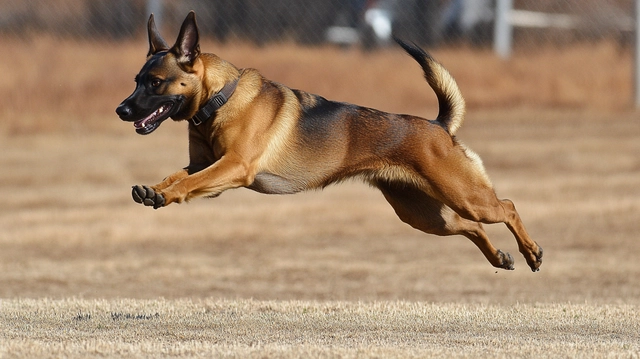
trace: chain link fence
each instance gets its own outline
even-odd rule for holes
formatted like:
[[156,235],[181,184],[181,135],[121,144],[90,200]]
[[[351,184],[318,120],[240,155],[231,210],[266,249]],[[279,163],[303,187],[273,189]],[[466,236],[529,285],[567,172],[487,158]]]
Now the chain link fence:
[[[177,27],[190,9],[196,10],[202,34],[220,41],[247,41],[260,45],[286,41],[309,45],[332,43],[344,46],[360,46],[369,49],[387,45],[393,35],[431,47],[464,44],[483,47],[493,46],[496,0],[219,0],[0,0],[0,33],[6,36],[32,36],[40,33],[81,39],[120,40],[144,36],[144,25],[149,12],[155,12],[158,22],[164,27]],[[513,0],[513,10],[511,16],[513,44],[515,50],[545,44],[565,44],[580,41],[596,41],[611,38],[625,47],[632,43],[634,24],[634,0]]]

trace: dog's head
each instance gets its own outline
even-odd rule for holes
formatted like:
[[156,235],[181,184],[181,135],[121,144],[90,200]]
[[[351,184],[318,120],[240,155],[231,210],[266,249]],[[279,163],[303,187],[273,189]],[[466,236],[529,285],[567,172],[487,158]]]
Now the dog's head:
[[184,21],[177,39],[173,46],[169,47],[156,28],[153,15],[150,16],[148,23],[149,49],[146,62],[135,79],[136,85],[135,91],[117,107],[116,112],[123,121],[133,122],[137,134],[148,134],[154,131],[162,122],[170,117],[176,121],[190,118],[196,113],[202,88],[203,65],[200,59],[199,36],[194,12],[192,10]]

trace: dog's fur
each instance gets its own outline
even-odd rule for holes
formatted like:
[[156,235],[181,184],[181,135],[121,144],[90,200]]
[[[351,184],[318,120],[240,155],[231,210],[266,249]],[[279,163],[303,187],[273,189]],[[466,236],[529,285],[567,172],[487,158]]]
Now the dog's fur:
[[439,102],[439,117],[431,121],[414,116],[391,114],[346,103],[335,102],[267,80],[254,69],[240,69],[212,54],[200,53],[195,13],[191,12],[184,21],[175,45],[169,47],[156,30],[152,15],[148,21],[149,49],[146,63],[136,78],[136,90],[118,107],[117,112],[124,121],[132,121],[140,134],[150,133],[165,119],[188,120],[216,93],[227,84],[239,79],[234,94],[209,120],[199,126],[189,122],[189,146],[190,164],[154,186],[133,186],[132,194],[135,201],[156,208],[202,196],[213,197],[228,189],[242,187],[269,194],[287,194],[323,187],[348,178],[357,177],[380,189],[401,220],[424,232],[443,236],[458,234],[468,237],[475,243],[493,266],[513,270],[513,257],[492,245],[480,224],[504,222],[515,236],[520,250],[532,270],[537,271],[541,263],[542,249],[530,239],[512,202],[497,198],[479,156],[458,142],[454,135],[464,119],[465,104],[455,81],[445,69],[425,52],[416,46],[397,41],[422,67],[427,82],[435,92]]

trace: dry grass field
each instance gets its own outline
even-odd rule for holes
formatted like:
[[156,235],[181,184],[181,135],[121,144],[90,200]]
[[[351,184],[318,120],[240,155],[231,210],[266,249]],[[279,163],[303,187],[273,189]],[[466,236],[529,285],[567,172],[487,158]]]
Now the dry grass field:
[[142,358],[200,357],[205,358],[360,358],[364,357],[387,358],[461,357],[514,358],[569,358],[590,357],[635,358],[640,350],[637,318],[628,314],[638,308],[628,305],[558,304],[518,304],[505,306],[469,304],[384,301],[372,303],[351,302],[268,301],[195,299],[173,300],[132,300],[128,299],[102,300],[61,300],[26,299],[0,301],[3,306],[0,328],[9,339],[0,350],[0,356],[34,358],[58,357],[87,358],[121,357]]
[[[516,271],[494,270],[471,242],[461,237],[434,237],[414,230],[399,221],[380,193],[358,182],[347,183],[321,191],[290,196],[267,196],[239,188],[212,200],[203,199],[154,211],[130,200],[131,184],[152,184],[188,162],[185,123],[166,123],[151,136],[139,136],[112,111],[130,91],[147,49],[144,41],[127,44],[85,44],[34,38],[23,41],[0,39],[9,56],[0,57],[0,237],[0,357],[430,357],[640,357],[640,158],[640,114],[630,108],[630,54],[607,43],[518,54],[505,63],[488,52],[464,48],[433,52],[457,79],[469,103],[469,114],[458,137],[482,156],[499,196],[513,199],[532,237],[546,249],[541,272],[531,273],[519,254],[514,240],[504,225],[486,226],[496,246],[515,255]],[[407,112],[434,118],[436,102],[415,63],[396,49],[367,54],[355,50],[297,48],[285,45],[256,49],[246,46],[203,44],[203,51],[214,51],[240,66],[256,67],[272,79],[326,96],[395,112]]]

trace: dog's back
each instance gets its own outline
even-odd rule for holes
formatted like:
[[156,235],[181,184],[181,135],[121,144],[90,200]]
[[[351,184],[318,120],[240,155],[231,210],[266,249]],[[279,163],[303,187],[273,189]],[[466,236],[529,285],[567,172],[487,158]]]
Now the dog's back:
[[[432,121],[416,116],[394,114],[352,104],[328,100],[321,96],[290,88],[263,78],[268,87],[278,87],[283,98],[295,96],[296,114],[291,117],[291,111],[277,111],[281,116],[285,115],[297,122],[290,132],[282,137],[296,139],[289,142],[287,148],[282,147],[277,162],[267,161],[262,163],[267,170],[257,173],[256,179],[250,188],[265,193],[293,193],[314,188],[319,188],[353,177],[359,177],[376,186],[379,181],[419,184],[424,184],[420,174],[409,169],[420,165],[405,166],[411,160],[409,154],[420,150],[415,146],[428,146],[432,144],[446,144],[448,148],[455,144],[450,140],[464,120],[465,102],[454,79],[445,68],[419,47],[396,40],[421,65],[426,79],[438,98],[439,110],[437,118]],[[485,183],[490,183],[478,156],[470,150],[456,142],[457,146],[465,151],[469,159],[475,159],[472,166]],[[443,148],[430,150],[434,152],[448,151]],[[274,122],[282,121],[275,115]],[[307,169],[299,172],[298,167]]]

